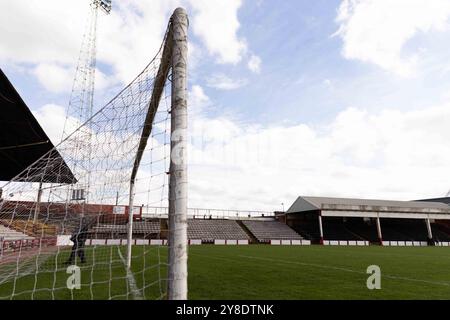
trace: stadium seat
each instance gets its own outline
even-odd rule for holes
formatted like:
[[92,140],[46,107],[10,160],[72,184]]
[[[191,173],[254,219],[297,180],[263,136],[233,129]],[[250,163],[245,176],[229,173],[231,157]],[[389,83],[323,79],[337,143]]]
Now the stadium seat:
[[427,241],[428,235],[426,226],[424,220],[406,219],[381,219],[381,228],[383,236],[383,240],[390,241]]
[[188,219],[188,239],[197,239],[201,240],[205,242],[213,242],[217,239],[226,240],[245,240],[249,238],[245,231],[240,227],[236,221],[230,220],[217,220],[213,219],[209,220],[197,219]]
[[[127,237],[128,225],[126,224],[109,224],[101,223],[96,225],[89,230],[89,238],[104,239],[123,239]],[[133,221],[133,237],[146,239],[151,238],[159,238],[159,234],[161,233],[161,226],[160,221]]]
[[361,238],[356,240],[366,240],[375,243],[379,242],[377,230],[376,225],[376,220],[366,221],[362,218],[349,218],[344,221],[344,225],[346,228],[348,230],[359,237]]
[[324,239],[331,240],[367,240],[357,235],[347,228],[342,219],[325,218],[323,221],[323,227]]
[[0,224],[0,237],[5,241],[27,240],[31,240],[35,238],[29,236],[26,234],[7,227],[2,224]]

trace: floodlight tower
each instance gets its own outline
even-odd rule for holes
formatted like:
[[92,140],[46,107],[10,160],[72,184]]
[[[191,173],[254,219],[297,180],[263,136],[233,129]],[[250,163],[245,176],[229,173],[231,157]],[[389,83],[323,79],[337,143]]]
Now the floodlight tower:
[[[92,130],[87,125],[83,130],[79,130],[77,134],[71,135],[78,127],[92,117],[93,113],[94,92],[95,84],[96,57],[97,20],[99,9],[108,15],[111,10],[111,0],[91,0],[90,5],[90,12],[83,37],[74,79],[69,102],[66,112],[66,117],[62,136],[62,140],[69,139],[73,150],[72,154],[80,160],[74,164],[78,167],[73,169],[75,174],[83,176],[82,169],[85,173],[91,157],[91,140]],[[76,189],[72,190],[72,200],[86,202],[89,192],[90,178],[89,174],[80,180]]]

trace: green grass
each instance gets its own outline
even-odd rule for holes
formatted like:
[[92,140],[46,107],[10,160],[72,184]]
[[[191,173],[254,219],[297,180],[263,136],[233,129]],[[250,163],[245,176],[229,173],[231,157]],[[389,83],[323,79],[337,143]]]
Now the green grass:
[[[450,248],[440,247],[376,247],[280,246],[257,245],[245,246],[222,246],[205,245],[189,247],[189,299],[450,299]],[[67,259],[69,251],[63,251],[51,257],[41,264],[38,273],[33,271],[30,275],[18,278],[14,281],[0,282],[0,297],[19,299],[133,299],[127,280],[124,265],[118,253],[118,247],[98,247],[87,252],[89,262],[81,268],[82,290],[67,290],[65,283],[68,275],[61,263]],[[165,248],[139,246],[134,248],[132,269],[136,284],[145,299],[164,299],[167,252]],[[368,290],[366,286],[367,275],[366,270],[369,265],[380,265],[382,275],[381,290]],[[119,249],[125,254],[125,246]],[[4,276],[2,269],[0,269],[0,276]]]

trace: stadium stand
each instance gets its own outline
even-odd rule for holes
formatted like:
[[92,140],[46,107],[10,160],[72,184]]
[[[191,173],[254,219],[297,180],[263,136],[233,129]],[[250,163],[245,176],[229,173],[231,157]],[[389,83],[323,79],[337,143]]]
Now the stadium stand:
[[305,239],[311,240],[314,243],[318,243],[320,239],[319,226],[317,221],[309,221],[305,220],[298,223],[292,224],[291,227],[294,230]]
[[438,241],[439,242],[446,241],[450,241],[450,228],[442,224],[438,223],[432,223],[431,226],[434,240]]
[[363,240],[365,239],[354,233],[348,229],[342,219],[335,219],[329,218],[323,220],[324,239],[331,240]]
[[[406,201],[342,198],[318,197],[300,196],[285,213],[285,218],[289,225],[306,238],[317,244],[320,239],[320,221],[322,225],[322,236],[324,240],[363,240],[379,244],[378,230],[383,241],[404,241],[429,242],[427,223],[431,223],[431,231],[435,230],[432,240],[443,241],[450,235],[450,231],[445,229],[446,222],[450,217],[450,198],[444,198],[428,199],[420,201]],[[425,214],[434,216],[433,221],[424,219]],[[381,229],[377,229],[379,218]],[[439,221],[438,225],[434,220]]]
[[201,240],[205,242],[213,242],[217,239],[224,240],[248,240],[249,238],[245,231],[240,227],[236,221],[232,220],[212,220],[189,219],[188,222],[188,239],[196,239]]
[[277,221],[242,221],[245,226],[253,235],[258,241],[263,243],[270,242],[270,240],[301,240],[304,238],[297,233],[287,225]]
[[423,220],[403,219],[381,219],[381,227],[383,235],[383,240],[392,241],[427,241],[428,236],[426,226]]
[[[100,223],[89,230],[89,237],[99,239],[125,239],[127,236],[127,224],[113,225],[115,224],[104,224]],[[161,233],[161,226],[160,221],[133,221],[133,238],[143,238],[147,239],[152,238],[159,238],[159,234]]]
[[435,222],[437,227],[441,230],[450,235],[450,222],[446,220],[438,220]]
[[373,220],[368,220],[366,221],[362,218],[350,218],[345,220],[344,223],[345,227],[353,234],[357,235],[360,239],[363,239],[375,243],[379,242],[376,226],[376,222]]
[[47,225],[43,223],[39,222],[35,222],[28,220],[15,220],[11,221],[7,220],[2,220],[1,222],[4,226],[14,230],[20,233],[26,234],[27,236],[39,238],[45,237],[56,236],[56,227],[53,225]]
[[10,228],[3,226],[5,225],[0,224],[0,238],[3,238],[4,241],[8,241],[25,240],[31,240],[35,238],[29,236],[28,235]]
[[[383,225],[382,228],[383,236],[383,240],[386,241],[415,241],[409,237],[396,229],[395,226]],[[419,241],[418,238],[414,240]]]

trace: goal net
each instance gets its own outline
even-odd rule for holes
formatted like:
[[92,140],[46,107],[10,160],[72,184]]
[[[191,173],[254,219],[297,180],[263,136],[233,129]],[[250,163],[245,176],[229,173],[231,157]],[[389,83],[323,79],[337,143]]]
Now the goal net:
[[[4,186],[0,203],[0,299],[187,299],[186,209],[187,205],[186,153],[187,115],[186,88],[187,39],[187,14],[179,7],[172,16],[162,45],[156,56],[135,79],[102,108],[84,123],[70,116],[66,125],[75,128],[63,141]],[[148,215],[151,207],[168,207],[168,217]]]

